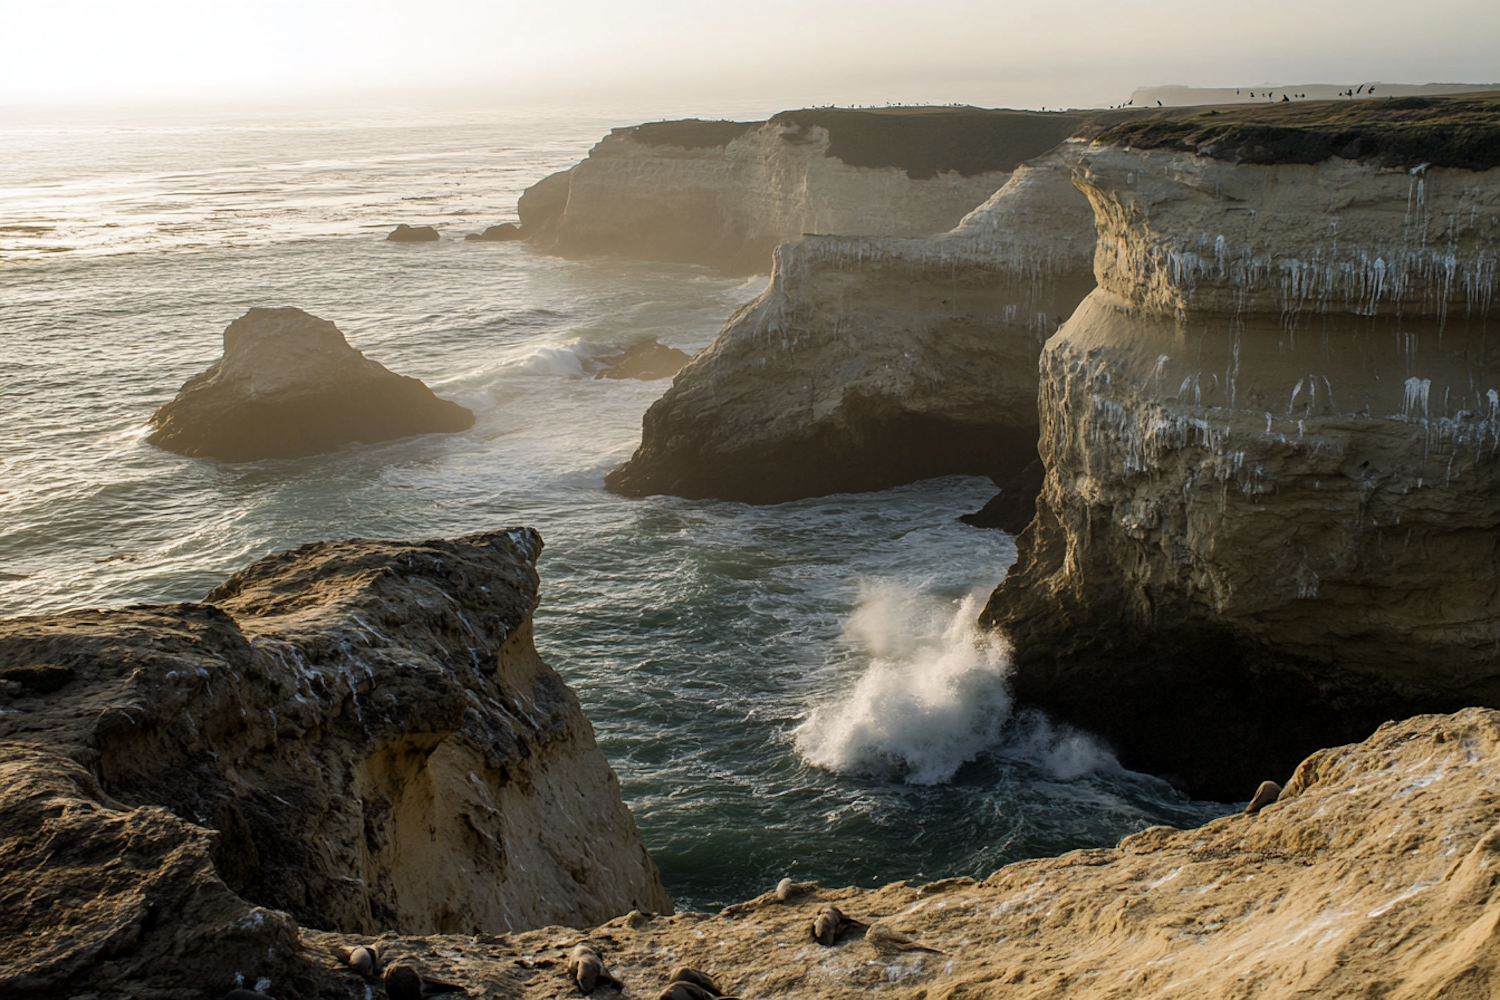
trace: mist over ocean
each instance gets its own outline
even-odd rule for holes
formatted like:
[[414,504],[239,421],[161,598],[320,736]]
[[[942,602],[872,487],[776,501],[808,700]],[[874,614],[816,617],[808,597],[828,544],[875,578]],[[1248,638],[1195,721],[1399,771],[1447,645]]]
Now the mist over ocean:
[[[525,523],[544,536],[537,648],[577,691],[678,907],[708,909],[767,891],[783,874],[838,885],[985,875],[1010,861],[1114,842],[1151,824],[1195,825],[1228,807],[1186,800],[1158,780],[1124,771],[1093,741],[1010,707],[1004,646],[971,627],[979,606],[1015,555],[1010,536],[957,523],[994,493],[988,480],[953,476],[874,494],[837,496],[770,507],[661,498],[629,501],[603,492],[603,475],[637,446],[642,414],[670,383],[594,380],[601,356],[646,337],[693,352],[709,344],[729,315],[766,285],[694,267],[612,259],[559,260],[520,244],[464,243],[462,236],[514,218],[516,198],[527,185],[578,160],[609,128],[634,122],[597,114],[215,114],[74,124],[0,121],[0,616],[30,615],[77,607],[194,600],[256,557],[309,541],[345,537],[434,538]],[[314,458],[233,465],[166,454],[144,444],[148,416],[219,355],[224,326],[253,306],[296,306],[336,323],[357,350],[476,412],[473,430],[346,449]],[[441,242],[406,246],[382,241],[398,222],[439,227]]]

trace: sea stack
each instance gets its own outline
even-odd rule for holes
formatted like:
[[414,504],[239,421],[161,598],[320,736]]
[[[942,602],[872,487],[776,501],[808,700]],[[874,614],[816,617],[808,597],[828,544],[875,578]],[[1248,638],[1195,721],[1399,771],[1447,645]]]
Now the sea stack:
[[984,474],[1009,483],[1037,460],[1037,360],[1045,339],[1093,288],[1094,213],[1072,182],[1072,161],[1054,152],[1015,169],[1004,186],[951,231],[933,239],[812,236],[777,247],[771,283],[763,295],[733,316],[713,344],[694,358],[643,418],[642,444],[629,461],[606,477],[609,489],[627,495],[666,494],[770,504],[829,493],[881,489],[928,477],[957,473]]
[[1500,637],[1500,377],[1494,310],[1500,237],[1500,100],[1469,98],[1233,110],[1189,120],[1122,127],[1077,150],[1076,182],[1093,203],[1100,237],[1094,266],[1099,285],[1047,345],[1041,359],[1040,450],[1047,472],[1035,520],[1020,538],[1018,559],[981,618],[1011,636],[1017,698],[1106,736],[1127,766],[1166,776],[1200,796],[1234,800],[1269,774],[1285,774],[1311,749],[1354,740],[1385,719],[1470,705],[1500,706],[1495,654]]
[[350,346],[335,324],[295,308],[253,308],[225,329],[223,356],[207,370],[187,381],[175,399],[155,411],[148,443],[175,453],[239,462],[271,458],[292,458],[332,451],[353,441],[372,443],[419,434],[464,431],[474,424],[474,414],[458,404],[438,398],[420,380],[395,374]]

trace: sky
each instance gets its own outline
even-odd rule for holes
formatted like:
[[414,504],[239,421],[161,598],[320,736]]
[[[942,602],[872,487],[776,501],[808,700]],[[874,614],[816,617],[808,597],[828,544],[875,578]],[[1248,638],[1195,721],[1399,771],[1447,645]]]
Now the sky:
[[1500,0],[1134,0],[904,0],[761,0],[745,5],[684,0],[196,0],[0,0],[5,56],[0,61],[0,107],[289,103],[402,99],[531,106],[579,106],[761,111],[822,104],[951,103],[1020,107],[1100,106],[1123,101],[1137,85],[1250,86],[1267,83],[1500,82]]

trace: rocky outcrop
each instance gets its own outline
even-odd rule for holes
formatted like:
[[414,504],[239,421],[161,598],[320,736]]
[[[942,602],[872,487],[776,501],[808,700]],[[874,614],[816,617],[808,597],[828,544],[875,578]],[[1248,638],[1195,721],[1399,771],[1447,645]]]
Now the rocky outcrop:
[[[1495,806],[1500,799],[1500,715],[1472,709],[1450,717],[1424,717],[1386,726],[1362,743],[1319,752],[1297,768],[1280,801],[1254,815],[1232,814],[1192,831],[1153,827],[1108,848],[1013,864],[980,881],[961,877],[923,885],[901,882],[876,890],[822,889],[780,903],[771,893],[717,914],[687,913],[653,919],[639,913],[577,935],[553,929],[488,938],[383,939],[393,954],[408,955],[477,995],[540,999],[576,995],[562,968],[572,944],[586,938],[634,996],[655,996],[679,963],[705,970],[736,997],[826,1000],[875,996],[949,998],[1002,996],[1039,1000],[1102,1000],[1122,997],[1257,998],[1491,996],[1500,983],[1494,938],[1500,907],[1493,878],[1500,835]],[[363,985],[322,955],[339,938],[307,935],[318,970],[306,980],[324,996],[363,996]],[[831,948],[813,942],[809,928],[817,911],[830,904],[873,927],[852,929]]]
[[411,243],[418,242],[430,242],[440,240],[440,235],[436,229],[430,226],[413,227],[407,224],[400,224],[386,237],[386,241]]
[[511,242],[525,239],[525,235],[519,226],[513,223],[503,223],[498,225],[488,227],[480,234],[469,234],[465,237],[466,241]]
[[334,324],[295,308],[253,308],[225,328],[223,356],[208,369],[186,382],[176,397],[153,413],[148,443],[183,455],[211,457],[233,462],[299,457],[331,451],[353,442],[374,443],[418,434],[463,431],[474,425],[474,414],[455,403],[436,397],[420,380],[395,374],[351,347]]
[[595,146],[586,160],[527,189],[518,206],[523,230],[536,247],[567,255],[605,253],[704,264],[735,273],[766,272],[774,246],[808,233],[921,238],[945,232],[995,192],[1019,163],[1050,150],[1087,120],[1087,115],[984,110],[972,108],[897,108],[861,110],[818,109],[784,112],[763,123],[677,121],[617,129]]
[[1388,164],[1425,128],[1434,158],[1445,151],[1441,105],[1392,103],[1390,129],[1332,117],[1346,147],[1378,161],[1260,162],[1328,146],[1316,123],[1203,117],[1197,153],[1161,140],[1151,150],[1117,137],[1081,151],[1077,177],[1098,218],[1097,288],[1048,343],[1042,359],[1041,450],[1047,473],[1036,519],[1020,540],[1018,560],[982,618],[1012,637],[1016,695],[1107,737],[1128,767],[1157,773],[1212,798],[1291,765],[1311,748],[1348,739],[1386,718],[1471,704],[1498,705],[1500,486],[1500,368],[1492,347],[1500,219],[1500,170]]
[[771,282],[764,294],[736,314],[711,346],[699,354],[644,417],[642,444],[630,460],[607,477],[608,488],[628,495],[665,494],[770,503],[842,491],[879,489],[935,475],[972,472],[1009,480],[1037,459],[1036,364],[1043,341],[1093,287],[1093,211],[1072,184],[1070,160],[1056,152],[1019,168],[1004,186],[950,232],[929,241],[812,236],[777,248]]
[[0,988],[13,995],[62,996],[85,991],[196,998],[288,972],[299,924],[350,933],[494,933],[552,924],[591,925],[632,909],[672,908],[574,694],[536,654],[531,637],[540,537],[521,528],[446,541],[317,543],[260,560],[213,591],[203,603],[78,612],[0,622],[0,667],[52,665],[68,674],[50,693],[31,686],[9,694],[0,721]]
[[632,345],[621,354],[604,357],[598,360],[607,366],[596,374],[594,378],[654,380],[671,377],[691,360],[691,355],[679,349],[667,347],[654,340],[645,340]]

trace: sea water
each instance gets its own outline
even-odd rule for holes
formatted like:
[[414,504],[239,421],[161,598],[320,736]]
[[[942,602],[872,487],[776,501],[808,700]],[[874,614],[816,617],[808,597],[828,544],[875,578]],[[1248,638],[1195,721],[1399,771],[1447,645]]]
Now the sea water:
[[[609,128],[634,120],[583,111],[543,115],[386,110],[0,120],[0,616],[200,598],[233,571],[270,552],[319,539],[366,537],[421,539],[527,524],[544,535],[536,645],[577,691],[669,890],[683,908],[711,908],[759,894],[785,875],[838,885],[985,875],[1010,861],[1103,845],[1152,824],[1196,825],[1228,807],[1185,799],[1158,780],[1123,770],[1096,741],[1011,707],[1003,643],[973,628],[978,609],[1015,556],[1012,538],[955,521],[994,493],[988,480],[951,476],[872,494],[835,496],[767,507],[660,497],[632,501],[605,493],[602,476],[638,445],[642,415],[669,383],[593,379],[603,356],[646,337],[693,352],[709,344],[732,311],[764,289],[766,278],[728,278],[701,267],[601,258],[564,261],[520,244],[466,243],[461,236],[515,218],[516,197],[529,184],[580,159]],[[166,454],[144,444],[149,415],[220,354],[223,327],[252,306],[296,306],[336,323],[357,350],[476,412],[472,431],[352,447],[312,458],[231,464]],[[412,245],[383,242],[397,222],[439,227],[440,242]]]

